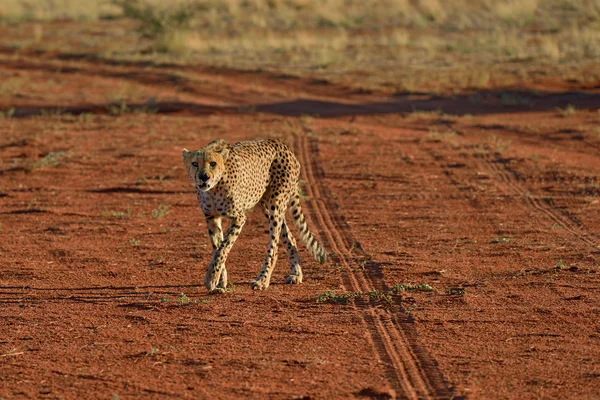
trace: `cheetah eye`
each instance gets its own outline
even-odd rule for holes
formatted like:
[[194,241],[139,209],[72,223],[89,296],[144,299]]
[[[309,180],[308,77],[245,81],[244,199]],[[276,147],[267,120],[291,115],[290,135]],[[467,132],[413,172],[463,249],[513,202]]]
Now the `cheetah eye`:
[[217,164],[217,163],[213,161],[208,164],[212,167],[210,168],[215,168]]
[[198,162],[195,162],[195,161],[191,163],[192,166],[197,168],[198,166]]

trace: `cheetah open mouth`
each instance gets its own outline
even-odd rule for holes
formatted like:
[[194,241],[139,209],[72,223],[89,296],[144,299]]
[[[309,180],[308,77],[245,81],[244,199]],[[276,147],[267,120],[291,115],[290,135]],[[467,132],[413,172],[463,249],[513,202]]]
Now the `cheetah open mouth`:
[[202,190],[203,191],[208,191],[210,187],[209,186],[207,182],[203,182],[205,183],[200,183],[196,185],[198,189]]

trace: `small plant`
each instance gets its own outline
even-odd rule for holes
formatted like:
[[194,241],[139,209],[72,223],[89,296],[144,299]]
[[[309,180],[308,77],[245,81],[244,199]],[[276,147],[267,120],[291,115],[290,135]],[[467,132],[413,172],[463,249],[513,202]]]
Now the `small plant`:
[[170,301],[170,299],[166,297],[164,297],[160,299],[160,302],[163,303],[169,303]]
[[124,99],[120,100],[122,101],[116,103],[107,105],[106,108],[108,113],[112,116],[119,116],[131,113],[131,110]]
[[357,242],[353,242],[349,250],[347,251],[350,253],[352,253],[357,246]]
[[494,244],[501,243],[508,243],[514,239],[510,237],[497,237],[490,240],[490,243]]
[[336,294],[333,291],[328,291],[314,299],[318,303],[340,303],[345,304],[351,299],[358,297],[361,293]]
[[449,139],[455,138],[458,134],[457,132],[453,130],[439,131],[437,127],[430,127],[427,135],[430,140],[434,142],[440,142]]
[[491,135],[488,139],[488,143],[490,147],[491,148],[496,152],[500,154],[505,152],[509,149],[511,145],[511,141],[509,140],[505,140],[500,138],[495,135]]
[[107,217],[124,218],[128,218],[131,216],[132,212],[130,207],[129,205],[125,211],[114,211],[108,210],[101,213],[102,217]]
[[130,238],[128,242],[133,246],[138,246],[141,242],[141,241],[135,238]]
[[571,104],[569,104],[563,109],[560,108],[560,107],[556,109],[559,114],[563,117],[567,117],[576,114],[577,110],[575,106]]
[[90,112],[86,112],[79,114],[78,119],[79,121],[84,123],[87,124],[93,121],[95,117],[95,114]]
[[38,199],[37,197],[33,197],[28,203],[26,207],[26,210],[30,210],[34,208],[38,203]]
[[235,284],[232,282],[228,282],[226,287],[225,291],[228,292],[234,293],[236,289]]
[[409,315],[411,315],[412,311],[414,311],[417,307],[416,303],[411,305],[409,305],[404,308],[405,312]]
[[188,296],[181,292],[177,300],[178,304],[183,305],[189,304],[191,301]]
[[464,295],[466,292],[464,288],[456,287],[448,289],[447,294],[450,295]]
[[169,205],[164,205],[160,203],[159,204],[157,208],[152,210],[151,214],[154,219],[158,219],[163,217],[167,215],[171,212],[170,210],[171,206]]
[[15,108],[11,108],[1,111],[0,112],[0,118],[10,118],[14,115],[15,111]]
[[392,289],[393,292],[410,291],[417,291],[428,292],[433,291],[433,288],[429,284],[423,283],[416,285],[414,285],[409,283],[407,284],[399,284],[395,285]]
[[393,301],[391,294],[394,293],[391,291],[383,292],[375,289],[367,293],[368,297],[371,302],[383,301],[389,304],[391,304]]
[[60,164],[62,159],[66,157],[66,152],[51,152],[46,155],[38,160],[29,165],[29,169],[32,170],[40,168],[54,167]]
[[370,266],[370,260],[362,260],[358,262],[358,264],[360,267],[363,272],[369,264]]
[[146,355],[151,357],[154,356],[160,352],[159,348],[151,347],[150,351],[147,352]]
[[560,259],[556,262],[555,267],[557,269],[564,270],[569,269],[568,265],[561,259]]

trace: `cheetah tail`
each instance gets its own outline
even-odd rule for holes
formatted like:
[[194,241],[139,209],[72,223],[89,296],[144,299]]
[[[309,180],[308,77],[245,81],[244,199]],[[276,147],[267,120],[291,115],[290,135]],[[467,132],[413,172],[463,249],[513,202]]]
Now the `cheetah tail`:
[[290,201],[292,216],[295,224],[299,231],[301,240],[305,245],[312,256],[320,263],[324,263],[328,259],[325,251],[321,244],[319,244],[309,229],[301,207],[298,194]]

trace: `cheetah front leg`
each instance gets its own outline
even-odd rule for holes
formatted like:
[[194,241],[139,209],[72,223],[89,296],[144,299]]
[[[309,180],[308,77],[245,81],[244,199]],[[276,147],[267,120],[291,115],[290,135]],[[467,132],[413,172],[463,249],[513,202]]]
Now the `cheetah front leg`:
[[281,213],[276,211],[270,215],[269,224],[269,242],[268,249],[264,263],[255,281],[254,280],[251,284],[252,289],[257,290],[262,290],[267,289],[270,283],[270,278],[278,257],[278,246],[282,228],[283,216]]
[[[214,258],[216,252],[220,246],[223,241],[222,221],[221,217],[213,217],[211,216],[206,218],[207,225],[209,236],[211,242],[212,248],[212,257]],[[221,288],[226,289],[227,283],[227,272],[226,267],[224,261],[223,265],[217,288]],[[208,284],[206,280],[208,276],[208,266],[207,268],[207,273],[205,277],[205,286]]]
[[217,249],[213,253],[212,259],[209,265],[208,265],[204,282],[206,287],[209,291],[209,293],[221,293],[225,292],[225,288],[227,281],[227,274],[225,268],[225,262],[230,251],[237,238],[241,232],[246,220],[246,216],[242,214],[241,216],[231,218],[231,223],[223,239]]

